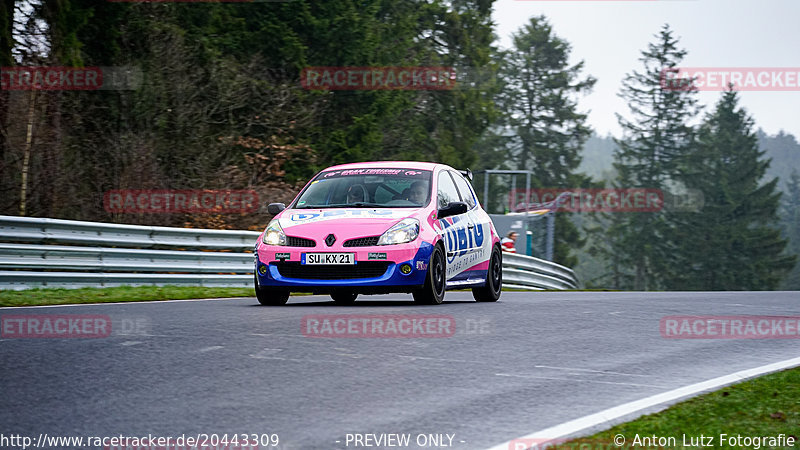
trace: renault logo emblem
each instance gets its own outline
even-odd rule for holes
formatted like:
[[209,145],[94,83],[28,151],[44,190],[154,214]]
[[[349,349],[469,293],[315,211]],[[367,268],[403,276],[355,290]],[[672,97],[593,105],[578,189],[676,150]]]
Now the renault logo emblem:
[[336,238],[333,234],[329,234],[326,238],[325,240],[326,244],[330,247],[331,246],[335,243],[336,239]]

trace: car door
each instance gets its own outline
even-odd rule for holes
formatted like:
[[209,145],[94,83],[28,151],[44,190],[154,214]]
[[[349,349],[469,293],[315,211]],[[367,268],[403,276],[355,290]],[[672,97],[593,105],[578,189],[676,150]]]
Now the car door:
[[491,219],[478,205],[477,198],[471,186],[464,176],[457,172],[450,172],[454,180],[462,200],[468,205],[469,209],[466,215],[467,227],[467,237],[469,244],[465,257],[466,273],[465,278],[485,280],[485,266],[488,262],[492,252],[491,229]]
[[[469,267],[468,263],[469,255],[473,250],[475,240],[471,239],[474,228],[469,212],[456,215],[439,220],[444,236],[447,263],[446,268],[446,278],[450,280],[456,278]],[[442,208],[453,202],[463,201],[450,170],[441,170],[438,175],[437,188],[437,207]]]

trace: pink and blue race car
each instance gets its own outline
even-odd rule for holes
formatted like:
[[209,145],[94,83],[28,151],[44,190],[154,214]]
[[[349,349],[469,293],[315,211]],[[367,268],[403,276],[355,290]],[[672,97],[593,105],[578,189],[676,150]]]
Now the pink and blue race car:
[[480,206],[472,186],[462,173],[442,164],[414,162],[370,162],[334,166],[320,172],[310,181],[288,207],[281,203],[271,203],[267,209],[275,216],[256,242],[255,289],[259,302],[264,305],[281,305],[286,303],[292,291],[329,294],[336,303],[351,304],[358,295],[401,292],[412,293],[416,303],[441,304],[446,289],[471,288],[476,301],[498,301],[502,286],[502,256],[499,237],[489,216]]

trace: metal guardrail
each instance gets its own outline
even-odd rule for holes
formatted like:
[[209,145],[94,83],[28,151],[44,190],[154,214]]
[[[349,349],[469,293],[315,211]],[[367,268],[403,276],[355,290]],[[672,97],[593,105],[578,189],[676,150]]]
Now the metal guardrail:
[[252,231],[216,230],[143,226],[0,215],[0,289],[24,289],[38,287],[106,287],[126,285],[173,285],[223,287],[253,287],[253,254],[244,251],[252,251],[255,241],[260,233]]
[[[0,216],[0,289],[24,289],[38,287],[106,287],[126,285],[175,285],[221,287],[252,287],[253,254],[244,251],[251,251],[259,232],[249,231],[215,230],[142,226],[10,216]],[[544,260],[506,253],[503,262],[504,287],[524,289],[574,289],[578,285],[572,270]]]
[[78,244],[97,246],[104,245],[118,247],[149,248],[187,248],[216,250],[233,249],[252,249],[259,232],[231,230],[212,230],[166,227],[144,226],[78,221],[44,218],[35,218],[12,216],[0,216],[0,240],[7,242]]
[[553,290],[574,289],[578,288],[578,281],[573,270],[552,262],[528,256],[510,253],[503,253],[503,287],[536,290]]

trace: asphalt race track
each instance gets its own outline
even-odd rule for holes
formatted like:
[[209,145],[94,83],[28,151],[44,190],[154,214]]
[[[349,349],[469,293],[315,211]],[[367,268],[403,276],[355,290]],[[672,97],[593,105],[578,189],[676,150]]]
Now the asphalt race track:
[[[475,303],[469,292],[449,292],[442,306],[415,306],[408,295],[367,296],[352,306],[337,306],[326,296],[292,297],[284,307],[260,307],[254,298],[30,308],[0,308],[0,315],[99,315],[111,318],[111,336],[98,338],[5,338],[0,341],[0,431],[22,435],[107,436],[172,436],[204,434],[279,434],[280,449],[390,448],[384,445],[355,446],[347,434],[412,433],[410,448],[421,448],[413,441],[419,434],[453,436],[451,449],[484,449],[529,433],[627,402],[724,375],[800,356],[797,339],[665,339],[658,328],[661,317],[676,315],[745,315],[800,316],[800,295],[796,292],[647,293],[564,292],[504,292],[499,303]],[[303,334],[303,315],[436,315],[451,319],[456,326],[450,336],[422,338],[312,337]]]

